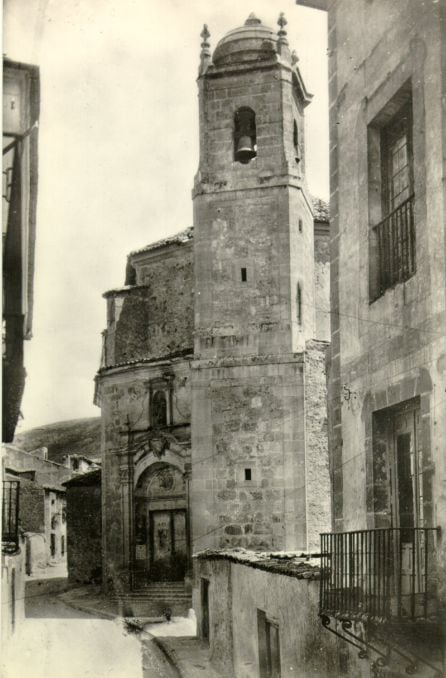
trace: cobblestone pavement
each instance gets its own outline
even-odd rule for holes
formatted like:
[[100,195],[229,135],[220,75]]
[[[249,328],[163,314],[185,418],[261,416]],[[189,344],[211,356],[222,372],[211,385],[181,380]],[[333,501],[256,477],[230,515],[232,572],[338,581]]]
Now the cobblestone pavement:
[[122,619],[112,620],[94,617],[88,612],[71,608],[53,593],[44,592],[40,595],[34,595],[26,600],[26,619],[17,629],[11,641],[3,648],[0,671],[2,678],[17,678],[21,676],[33,678],[178,678],[178,673],[149,635],[142,641],[140,634],[130,632]]

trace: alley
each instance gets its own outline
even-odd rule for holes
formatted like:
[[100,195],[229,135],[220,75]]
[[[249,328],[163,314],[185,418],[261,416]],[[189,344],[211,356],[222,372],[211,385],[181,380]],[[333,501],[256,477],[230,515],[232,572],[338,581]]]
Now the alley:
[[84,612],[73,609],[67,605],[53,593],[28,597],[26,601],[26,620],[17,628],[13,641],[9,643],[2,655],[1,672],[2,678],[16,678],[23,675],[33,678],[123,678],[172,678],[177,675],[155,644],[148,639],[142,642],[138,634],[130,633],[125,629],[122,620],[110,620],[95,618]]

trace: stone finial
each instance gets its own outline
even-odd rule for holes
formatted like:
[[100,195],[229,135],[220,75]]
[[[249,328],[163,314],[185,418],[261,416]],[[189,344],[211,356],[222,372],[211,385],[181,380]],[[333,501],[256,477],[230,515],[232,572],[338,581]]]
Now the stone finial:
[[287,33],[285,27],[288,23],[285,17],[283,11],[279,17],[277,22],[279,26],[277,46],[277,50],[281,57],[287,61],[291,60],[290,59],[290,54],[287,37]]
[[255,14],[252,11],[245,22],[245,25],[249,26],[250,25],[257,25],[261,24],[261,20],[257,18]]
[[293,50],[291,54],[291,62],[294,67],[299,61],[299,58],[295,50]]
[[280,27],[278,32],[279,40],[282,44],[288,44],[287,38],[286,37],[287,33],[285,29],[285,27],[288,23],[283,12],[279,15],[279,17],[277,22],[279,26]]
[[210,42],[209,44],[210,33],[207,24],[204,24],[203,28],[200,35],[202,39],[201,45],[200,62],[200,66],[199,70],[200,74],[204,73],[206,71],[211,59]]
[[209,32],[207,24],[204,24],[200,36],[203,40],[201,44],[202,52],[202,54],[210,55],[210,42],[209,44],[208,40],[210,37],[210,32]]

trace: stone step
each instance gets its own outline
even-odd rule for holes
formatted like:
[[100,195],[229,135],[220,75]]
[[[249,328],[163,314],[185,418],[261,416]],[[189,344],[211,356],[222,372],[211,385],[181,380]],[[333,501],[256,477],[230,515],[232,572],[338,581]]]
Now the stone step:
[[185,593],[181,593],[177,594],[173,593],[124,593],[120,596],[113,596],[113,599],[126,598],[146,598],[150,600],[158,598],[177,600],[192,600],[192,596],[190,596]]
[[167,598],[129,597],[123,597],[119,599],[119,605],[122,615],[132,617],[159,617],[164,615],[166,608],[170,610],[172,616],[187,616],[189,610],[192,606],[192,599],[183,600]]
[[130,593],[128,594],[124,594],[120,596],[116,596],[112,598],[113,600],[124,599],[133,599],[162,600],[192,600],[192,597],[187,595],[165,595],[157,594],[159,595],[141,594],[134,594]]

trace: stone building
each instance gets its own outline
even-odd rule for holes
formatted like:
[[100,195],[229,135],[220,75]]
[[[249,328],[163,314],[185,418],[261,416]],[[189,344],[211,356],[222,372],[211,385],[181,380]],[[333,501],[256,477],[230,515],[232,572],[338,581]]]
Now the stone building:
[[199,95],[200,159],[193,190],[194,227],[128,255],[125,287],[107,292],[107,328],[104,333],[102,363],[96,379],[96,403],[101,406],[102,434],[103,577],[105,585],[126,593],[156,579],[183,580],[191,568],[191,553],[208,547],[312,551],[318,548],[318,533],[329,526],[329,486],[326,419],[325,354],[329,339],[328,304],[329,268],[327,208],[322,201],[310,198],[305,176],[304,110],[311,100],[286,39],[285,19],[280,17],[278,35],[252,14],[244,25],[222,37],[211,56],[208,30],[204,27],[198,82]]
[[[316,313],[315,237],[313,204],[308,192],[305,174],[306,154],[303,112],[312,99],[303,82],[295,55],[290,53],[285,30],[286,20],[281,16],[277,35],[252,14],[242,26],[228,33],[218,43],[211,57],[205,29],[199,74],[200,160],[193,191],[195,286],[194,360],[192,364],[192,457],[193,533],[196,548],[238,546],[254,549],[295,549],[305,551],[318,547],[318,533],[328,520],[326,458],[326,442],[321,424],[325,416],[325,356],[327,328]],[[329,308],[325,297],[322,308]]]
[[13,445],[4,445],[3,467],[6,481],[17,485],[19,498],[18,507],[18,517],[20,529],[24,539],[25,569],[26,575],[36,576],[48,574],[56,565],[61,576],[66,575],[67,555],[66,503],[64,482],[73,477],[73,472],[65,466],[48,460],[45,448],[38,449],[33,453],[28,453]]
[[[24,354],[24,340],[31,339],[33,296],[37,190],[37,130],[40,102],[40,84],[38,67],[13,61],[3,57],[3,72],[2,223],[3,268],[2,272],[3,290],[2,319],[2,441],[11,443],[18,420],[25,381]],[[24,545],[18,522],[19,492],[18,481],[6,478],[2,470],[2,554],[1,559],[2,641],[6,640],[13,632],[18,621],[24,617],[24,590],[25,560]]]
[[[441,633],[446,587],[445,555],[446,483],[446,412],[445,177],[446,11],[445,2],[395,2],[359,0],[297,1],[301,4],[328,10],[330,103],[331,247],[331,295],[332,337],[329,402],[331,475],[333,496],[333,533],[323,536],[321,611],[324,624],[343,635],[345,649],[356,643],[366,651],[375,675],[405,675],[405,670],[425,676],[443,675],[441,651],[445,643]],[[369,669],[366,661],[362,671],[366,676]],[[363,624],[350,625],[361,618]]]
[[25,380],[24,355],[23,341],[31,338],[32,326],[33,289],[37,191],[37,145],[40,96],[38,67],[3,58],[3,136],[2,211],[3,233],[2,237],[3,251],[3,338],[2,423],[2,441],[12,442],[19,415]]

